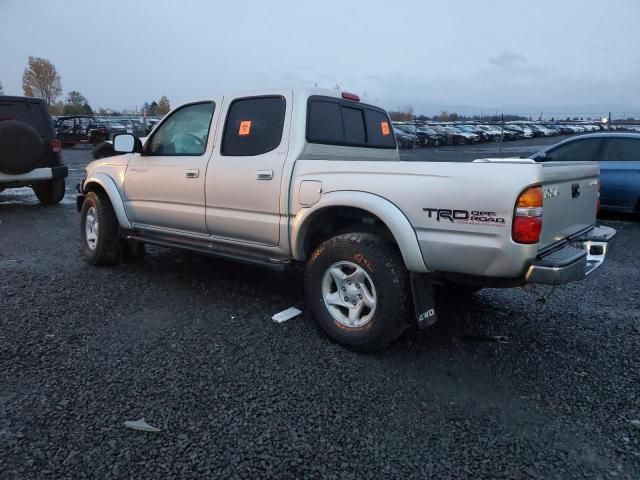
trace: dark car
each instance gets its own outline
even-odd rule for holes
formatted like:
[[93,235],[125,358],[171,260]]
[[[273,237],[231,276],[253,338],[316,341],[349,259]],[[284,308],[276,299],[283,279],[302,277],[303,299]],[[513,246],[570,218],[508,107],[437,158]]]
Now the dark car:
[[73,146],[77,144],[88,144],[97,145],[109,138],[110,131],[108,125],[92,116],[80,115],[75,116],[68,116],[58,117],[54,123],[58,138],[61,142],[63,146]]
[[640,214],[640,134],[634,133],[596,133],[574,137],[551,146],[532,156],[534,160],[542,162],[557,161],[598,161],[600,168],[600,202],[602,210],[607,210]]
[[467,137],[463,134],[451,126],[443,126],[440,125],[432,127],[438,132],[446,136],[446,143],[449,145],[463,145],[467,143]]
[[397,126],[393,126],[394,135],[395,135],[398,148],[403,149],[413,149],[417,142],[417,138],[415,135],[407,133],[402,130],[397,128]]
[[54,204],[61,201],[65,192],[65,178],[68,174],[68,168],[61,163],[61,143],[56,137],[45,101],[40,99],[28,97],[0,96],[0,192],[8,188],[31,187],[40,201],[45,204]]
[[433,128],[427,125],[418,127],[418,131],[426,136],[426,145],[436,147],[447,143],[447,136],[444,134],[438,132]]

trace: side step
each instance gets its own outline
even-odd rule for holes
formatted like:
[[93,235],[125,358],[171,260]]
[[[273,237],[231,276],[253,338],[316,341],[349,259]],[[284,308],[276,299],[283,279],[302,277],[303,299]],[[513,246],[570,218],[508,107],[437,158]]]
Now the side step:
[[127,239],[139,241],[145,243],[161,246],[180,249],[184,249],[217,257],[228,259],[247,264],[266,266],[272,269],[283,270],[291,263],[290,259],[281,257],[277,258],[261,255],[257,255],[253,252],[249,253],[245,250],[218,244],[213,242],[208,239],[202,240],[176,236],[135,231],[125,233]]

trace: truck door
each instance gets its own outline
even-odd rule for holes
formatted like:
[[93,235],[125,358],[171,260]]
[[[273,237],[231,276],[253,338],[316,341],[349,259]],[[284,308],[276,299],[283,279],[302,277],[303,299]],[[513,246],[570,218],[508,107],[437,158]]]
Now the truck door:
[[125,206],[129,217],[136,228],[151,228],[201,234],[207,234],[205,219],[205,177],[208,160],[213,147],[213,134],[209,135],[215,108],[215,101],[188,104],[170,113],[147,140],[142,154],[132,154],[124,178]]
[[279,245],[280,215],[284,214],[280,196],[284,190],[282,174],[288,151],[292,92],[283,92],[276,95],[257,96],[236,98],[225,102],[221,116],[225,121],[207,171],[206,186],[206,222],[209,232],[214,236],[266,245]]

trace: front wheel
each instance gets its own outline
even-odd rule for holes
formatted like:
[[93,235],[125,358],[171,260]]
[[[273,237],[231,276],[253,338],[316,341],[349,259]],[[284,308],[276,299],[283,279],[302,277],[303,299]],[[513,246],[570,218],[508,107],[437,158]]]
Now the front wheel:
[[65,190],[65,183],[64,178],[55,178],[50,180],[44,181],[33,185],[34,192],[40,202],[46,205],[51,205],[58,204],[64,198]]
[[81,245],[84,256],[87,262],[92,265],[113,265],[118,263],[120,259],[120,249],[119,226],[115,213],[107,195],[103,192],[88,192],[82,206],[81,213]]
[[367,233],[348,233],[334,237],[320,245],[313,253],[307,265],[305,282],[306,300],[319,326],[334,340],[355,350],[369,352],[384,349],[407,325],[405,316],[406,312],[408,285],[408,273],[397,249],[379,236]]

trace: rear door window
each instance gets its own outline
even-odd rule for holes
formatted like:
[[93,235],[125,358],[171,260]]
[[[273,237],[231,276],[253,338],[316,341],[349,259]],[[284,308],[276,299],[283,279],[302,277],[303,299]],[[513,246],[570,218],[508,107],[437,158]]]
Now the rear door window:
[[264,154],[277,148],[281,143],[284,125],[286,101],[282,96],[269,96],[267,97],[254,97],[234,100],[229,108],[225,125],[221,149],[221,155],[228,156],[252,156]]
[[601,161],[640,161],[640,140],[629,138],[610,138],[604,150]]
[[396,144],[392,126],[387,115],[383,110],[367,105],[331,97],[315,96],[309,98],[307,120],[307,142],[312,143],[377,148],[395,148]]
[[596,155],[602,144],[602,140],[599,138],[587,138],[568,142],[547,153],[546,161],[568,162],[573,161],[594,161]]

